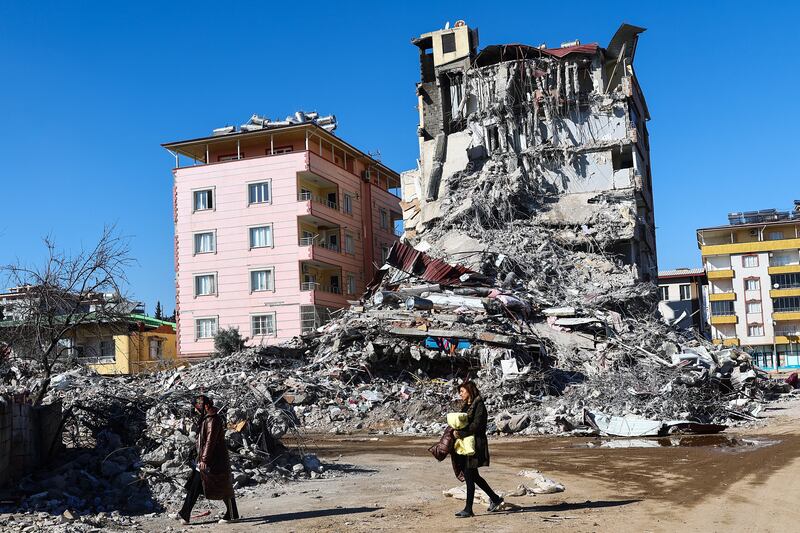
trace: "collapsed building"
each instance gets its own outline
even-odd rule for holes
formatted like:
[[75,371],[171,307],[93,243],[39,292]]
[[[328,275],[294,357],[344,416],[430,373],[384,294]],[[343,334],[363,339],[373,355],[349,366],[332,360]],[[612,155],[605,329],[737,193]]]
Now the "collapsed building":
[[652,186],[647,125],[650,116],[633,68],[638,36],[645,29],[623,23],[606,48],[576,41],[553,48],[516,44],[494,45],[478,50],[478,31],[459,21],[454,27],[427,33],[412,41],[420,50],[420,81],[417,85],[420,155],[417,169],[402,174],[405,239],[415,245],[426,243],[447,253],[485,252],[492,242],[478,242],[465,231],[451,231],[461,220],[474,218],[481,228],[505,227],[513,219],[533,217],[541,226],[553,228],[558,239],[575,248],[599,247],[631,267],[636,280],[655,280],[657,270]]

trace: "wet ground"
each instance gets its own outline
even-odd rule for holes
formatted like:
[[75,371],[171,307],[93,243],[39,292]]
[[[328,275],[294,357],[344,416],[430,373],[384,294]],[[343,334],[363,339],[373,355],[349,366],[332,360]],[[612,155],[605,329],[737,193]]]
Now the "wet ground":
[[[465,521],[452,516],[464,503],[443,497],[441,491],[458,485],[448,462],[437,463],[426,450],[436,440],[432,438],[377,436],[315,436],[307,447],[345,477],[289,484],[278,491],[266,491],[263,497],[243,499],[239,506],[247,520],[224,528],[234,531],[435,531],[447,527],[492,532],[546,530],[565,531],[800,531],[800,511],[796,501],[800,496],[800,403],[774,407],[766,413],[772,418],[764,427],[706,436],[676,436],[658,439],[534,438],[503,438],[491,440],[492,466],[480,472],[497,491],[510,491],[527,480],[516,474],[523,469],[536,469],[567,486],[564,493],[513,498],[522,512],[491,514],[476,503],[476,517]],[[222,527],[208,521],[187,529]],[[153,530],[166,527],[166,521],[152,521]]]

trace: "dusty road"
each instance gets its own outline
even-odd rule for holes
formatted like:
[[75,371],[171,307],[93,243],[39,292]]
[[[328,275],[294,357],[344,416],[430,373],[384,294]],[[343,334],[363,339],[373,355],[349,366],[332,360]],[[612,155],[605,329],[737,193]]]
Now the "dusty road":
[[[447,461],[438,464],[425,450],[434,439],[385,437],[321,437],[312,444],[323,460],[348,476],[295,483],[240,500],[239,506],[244,520],[238,524],[221,526],[206,518],[184,530],[303,532],[437,531],[443,528],[471,528],[478,531],[507,532],[544,530],[580,532],[715,531],[799,531],[800,523],[800,403],[774,405],[766,412],[771,421],[759,429],[729,432],[726,437],[682,439],[681,445],[643,448],[604,448],[600,440],[570,438],[496,439],[491,442],[492,466],[481,471],[496,491],[510,490],[526,480],[516,475],[521,469],[535,468],[567,486],[566,493],[509,499],[524,508],[519,512],[489,514],[476,502],[476,518],[458,521],[452,514],[463,507],[463,502],[443,497],[441,491],[458,485]],[[145,522],[147,529],[160,530],[177,524],[162,518]]]

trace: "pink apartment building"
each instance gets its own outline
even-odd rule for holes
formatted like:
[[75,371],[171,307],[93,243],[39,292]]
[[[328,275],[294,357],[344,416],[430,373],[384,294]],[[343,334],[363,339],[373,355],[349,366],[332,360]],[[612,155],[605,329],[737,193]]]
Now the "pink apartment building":
[[[329,318],[331,311],[347,306],[349,300],[356,300],[396,240],[395,223],[401,219],[398,174],[313,122],[253,130],[163,144],[176,158],[174,178],[175,263],[178,354],[182,357],[205,357],[213,351],[213,336],[219,328],[236,327],[254,343],[275,344],[319,326]],[[191,166],[180,165],[190,159]]]

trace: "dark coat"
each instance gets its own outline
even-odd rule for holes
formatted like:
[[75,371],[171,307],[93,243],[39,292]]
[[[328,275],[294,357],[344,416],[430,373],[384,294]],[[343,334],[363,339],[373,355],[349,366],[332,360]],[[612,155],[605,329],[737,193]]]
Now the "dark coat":
[[231,469],[228,452],[225,440],[225,431],[222,421],[215,408],[211,408],[207,414],[200,420],[197,442],[197,463],[204,462],[207,468],[206,472],[200,471],[205,496],[207,499],[222,500],[234,497]]
[[483,398],[478,395],[471,404],[465,402],[462,406],[462,412],[466,412],[468,416],[468,423],[466,427],[455,432],[456,438],[463,438],[471,435],[475,437],[475,455],[465,457],[465,468],[471,468],[488,467],[490,464],[490,458],[486,433],[488,418],[487,412]]
[[464,462],[461,457],[457,456],[454,451],[454,444],[456,439],[453,428],[447,427],[444,432],[438,443],[430,447],[428,450],[440,463],[450,454],[454,474],[459,481],[464,482]]

